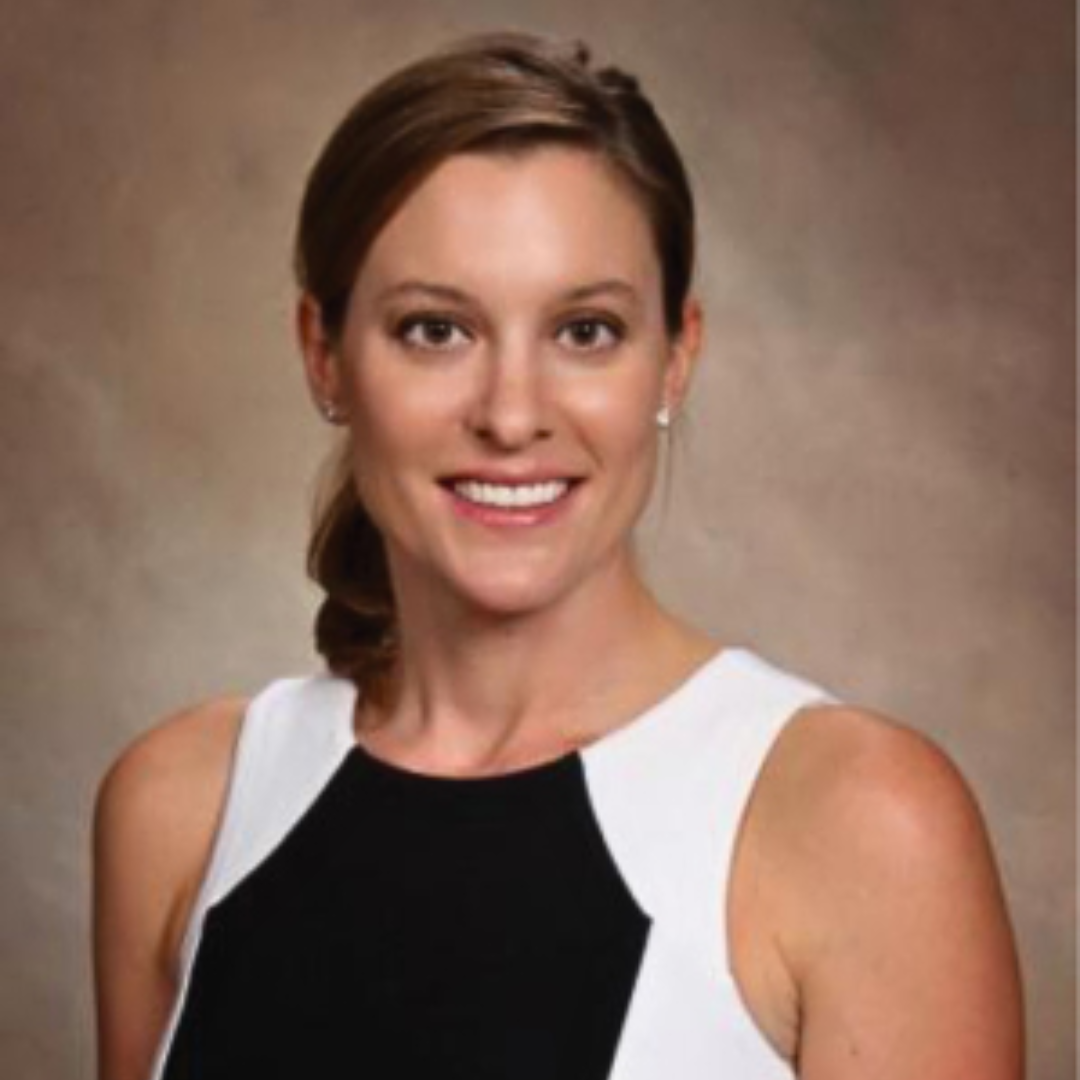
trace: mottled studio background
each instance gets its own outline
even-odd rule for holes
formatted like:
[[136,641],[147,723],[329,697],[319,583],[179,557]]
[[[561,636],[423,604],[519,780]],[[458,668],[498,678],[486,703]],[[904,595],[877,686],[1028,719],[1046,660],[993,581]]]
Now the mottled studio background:
[[710,340],[675,468],[666,523],[642,534],[662,591],[698,622],[928,732],[952,753],[978,792],[998,847],[1022,948],[1028,989],[1032,1080],[1073,1077],[1074,966],[1073,9],[1065,0],[729,0],[486,2],[75,1],[8,4],[0,21],[0,317],[4,580],[0,594],[0,655],[5,681],[0,768],[3,886],[0,926],[0,1074],[13,1080],[65,1080],[93,1073],[88,938],[88,825],[96,780],[125,741],[180,704],[312,669],[307,630],[314,597],[300,570],[311,481],[329,435],[307,402],[291,339],[288,257],[293,214],[307,165],[344,107],[377,76],[454,34],[504,25],[579,35],[643,78],[685,149],[699,192]]

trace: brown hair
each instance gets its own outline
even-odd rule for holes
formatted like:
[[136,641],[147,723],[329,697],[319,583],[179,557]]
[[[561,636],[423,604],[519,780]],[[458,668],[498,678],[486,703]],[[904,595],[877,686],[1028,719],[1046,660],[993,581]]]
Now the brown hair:
[[[517,153],[552,143],[581,147],[600,156],[627,183],[648,216],[662,267],[665,321],[669,336],[678,336],[694,266],[694,203],[686,172],[673,141],[634,77],[614,67],[593,69],[589,47],[521,33],[495,33],[462,39],[394,73],[365,94],[345,116],[314,165],[302,200],[295,249],[297,282],[319,302],[325,332],[333,339],[342,329],[351,291],[366,254],[382,226],[431,172],[453,154],[465,152]],[[334,673],[348,677],[377,704],[386,703],[396,648],[395,606],[383,539],[356,494],[347,443],[329,461],[317,498],[307,557],[308,574],[326,591],[315,622],[316,646]]]

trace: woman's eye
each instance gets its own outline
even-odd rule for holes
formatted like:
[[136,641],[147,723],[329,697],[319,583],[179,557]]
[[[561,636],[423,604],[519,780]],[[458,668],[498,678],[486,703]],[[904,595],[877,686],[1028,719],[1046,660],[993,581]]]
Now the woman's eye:
[[456,339],[454,335],[459,334],[462,339],[468,340],[461,327],[451,319],[437,316],[415,316],[403,320],[396,329],[396,336],[407,344],[427,349],[444,350],[453,348],[461,343],[461,339]]
[[567,324],[563,332],[569,334],[571,344],[573,348],[583,350],[597,350],[609,347],[619,342],[623,336],[622,328],[611,320],[591,317],[575,320]]

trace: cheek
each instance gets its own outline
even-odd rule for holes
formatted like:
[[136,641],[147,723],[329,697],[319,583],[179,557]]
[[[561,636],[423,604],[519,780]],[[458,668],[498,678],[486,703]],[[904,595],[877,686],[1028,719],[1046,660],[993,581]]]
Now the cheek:
[[659,377],[650,369],[628,372],[624,377],[590,387],[578,388],[574,395],[573,410],[583,430],[587,432],[610,453],[640,454],[643,448],[649,446],[653,438],[660,383]]
[[419,377],[405,369],[379,363],[376,356],[368,364],[354,366],[349,379],[350,410],[355,420],[354,435],[358,448],[365,447],[398,463],[404,458],[418,453],[435,444],[440,435],[444,436],[457,407],[455,388],[444,380],[427,375]]

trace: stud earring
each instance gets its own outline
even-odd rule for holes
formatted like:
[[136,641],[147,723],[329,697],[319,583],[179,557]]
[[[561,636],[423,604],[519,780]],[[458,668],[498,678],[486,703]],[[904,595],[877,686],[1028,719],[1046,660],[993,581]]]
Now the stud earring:
[[343,415],[339,412],[334,404],[329,401],[320,402],[320,408],[324,417],[329,423],[334,424],[338,423],[343,419]]
[[665,430],[670,427],[672,416],[669,408],[666,404],[656,413],[656,423],[659,428]]

